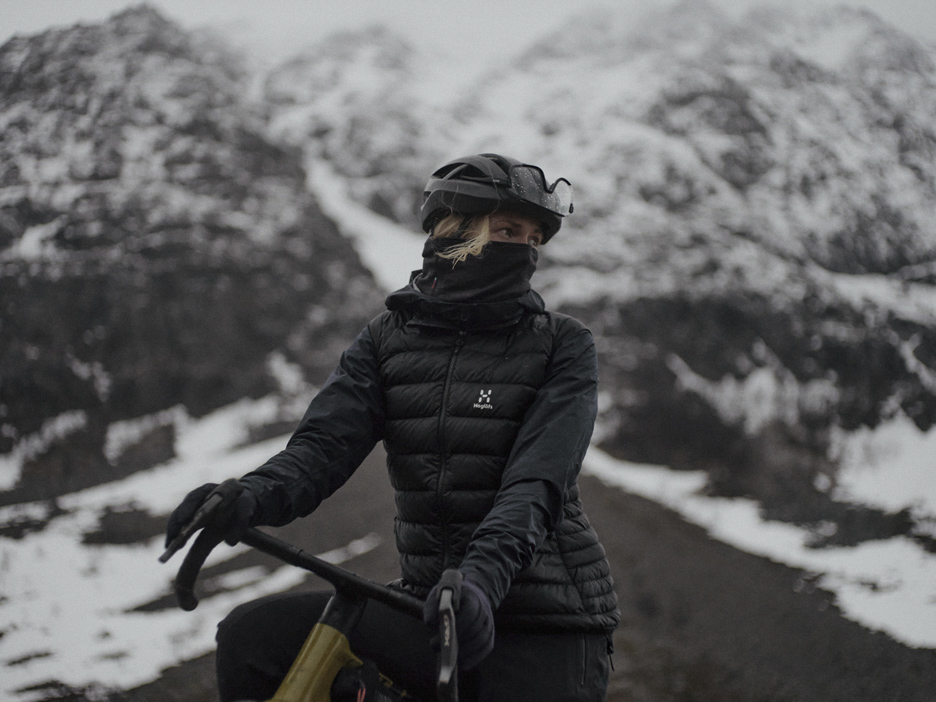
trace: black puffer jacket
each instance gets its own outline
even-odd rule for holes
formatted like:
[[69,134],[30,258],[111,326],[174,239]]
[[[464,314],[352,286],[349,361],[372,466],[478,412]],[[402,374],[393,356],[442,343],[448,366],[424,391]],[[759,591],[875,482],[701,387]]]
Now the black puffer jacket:
[[348,478],[378,440],[384,439],[397,508],[396,533],[404,585],[423,596],[447,567],[457,567],[474,578],[490,597],[499,629],[547,631],[611,631],[620,619],[605,553],[583,511],[575,481],[595,420],[597,377],[595,348],[590,334],[576,319],[544,311],[541,298],[531,291],[513,301],[489,303],[447,303],[425,296],[412,284],[388,298],[388,311],[373,320],[343,355],[340,364],[312,404],[285,450],[241,480],[260,497],[259,523],[278,525],[309,513]]

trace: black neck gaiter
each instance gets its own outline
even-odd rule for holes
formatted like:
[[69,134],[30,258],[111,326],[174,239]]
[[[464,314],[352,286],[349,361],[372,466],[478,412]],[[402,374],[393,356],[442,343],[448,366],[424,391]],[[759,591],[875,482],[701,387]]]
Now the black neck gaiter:
[[530,290],[530,279],[536,268],[538,257],[537,248],[528,245],[505,242],[489,242],[479,256],[469,256],[466,260],[456,263],[449,259],[442,258],[437,254],[463,241],[456,238],[430,238],[423,249],[423,268],[413,281],[417,288],[426,295],[447,302],[461,302],[472,303],[499,302],[518,299]]

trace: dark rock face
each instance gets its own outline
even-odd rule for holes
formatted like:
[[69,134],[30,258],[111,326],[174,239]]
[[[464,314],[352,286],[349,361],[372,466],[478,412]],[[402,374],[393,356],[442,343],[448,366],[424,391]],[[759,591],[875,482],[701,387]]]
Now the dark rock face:
[[[865,506],[839,502],[830,495],[837,468],[830,455],[830,435],[834,427],[847,430],[876,425],[895,410],[905,413],[925,432],[936,422],[936,404],[929,390],[906,364],[900,347],[923,339],[919,346],[931,347],[936,342],[929,327],[906,322],[886,328],[866,328],[861,313],[846,306],[815,307],[815,300],[787,311],[777,309],[770,300],[752,298],[644,299],[602,310],[591,307],[570,310],[589,324],[598,339],[604,384],[617,389],[614,404],[605,414],[603,449],[636,462],[661,464],[680,469],[704,469],[709,474],[709,490],[713,495],[753,497],[760,503],[765,517],[803,525],[827,522],[836,524],[835,538],[818,540],[816,545],[854,543],[901,534],[915,538],[930,551],[934,540],[920,533],[906,511],[891,515]],[[762,412],[766,415],[760,422],[751,413]]]
[[[305,191],[300,153],[269,140],[259,119],[244,98],[245,78],[234,57],[207,50],[146,6],[122,13],[106,23],[14,39],[0,50],[3,138],[0,142],[0,244],[0,298],[4,307],[0,335],[0,421],[4,422],[0,451],[10,451],[19,439],[42,432],[43,423],[68,411],[83,413],[83,429],[31,459],[17,491],[3,495],[3,501],[41,498],[126,474],[127,466],[112,466],[101,451],[108,423],[182,405],[195,417],[244,396],[258,397],[274,388],[265,361],[277,348],[304,368],[311,380],[322,381],[342,347],[379,304],[375,286],[354,252]],[[135,467],[146,467],[167,457],[158,451]]]

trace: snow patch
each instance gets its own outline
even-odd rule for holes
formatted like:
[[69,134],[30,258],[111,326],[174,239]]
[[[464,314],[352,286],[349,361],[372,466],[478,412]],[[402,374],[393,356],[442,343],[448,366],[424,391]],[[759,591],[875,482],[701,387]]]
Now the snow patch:
[[[616,460],[593,446],[589,449],[582,470],[601,479],[607,485],[623,489],[662,504],[691,522],[705,528],[712,537],[744,551],[817,574],[817,584],[835,594],[837,604],[845,617],[873,630],[882,631],[910,646],[936,648],[936,558],[914,542],[903,537],[865,543],[855,547],[813,549],[809,547],[810,532],[793,525],[761,519],[759,506],[755,501],[739,498],[710,498],[699,493],[706,482],[705,473],[676,471],[660,466],[641,465]],[[902,464],[888,464],[888,475],[894,480]]]
[[409,282],[410,272],[422,267],[422,251],[426,238],[425,234],[418,234],[372,212],[352,199],[343,178],[337,175],[327,163],[311,158],[307,164],[308,186],[327,215],[334,220],[343,234],[351,238],[365,266],[369,268],[382,288],[388,292],[404,287]]
[[277,384],[280,392],[287,395],[296,393],[307,387],[302,367],[295,363],[289,362],[283,354],[277,351],[270,354],[265,362],[267,370]]
[[175,426],[177,431],[184,426],[189,418],[184,407],[180,405],[173,408],[139,418],[114,422],[108,426],[104,448],[105,456],[111,464],[115,464],[117,460],[127,448],[136,444],[144,437],[156,429],[171,424]]
[[11,452],[0,456],[0,490],[12,490],[16,485],[20,478],[24,464],[42,454],[50,448],[54,442],[62,439],[84,428],[87,423],[87,413],[82,410],[73,410],[61,414],[44,422],[40,430],[18,442]]
[[61,227],[63,218],[59,217],[53,221],[43,224],[31,226],[25,230],[20,238],[16,241],[5,251],[0,259],[7,260],[18,260],[35,261],[56,259],[61,255],[56,246],[53,239]]
[[936,317],[936,286],[898,280],[882,275],[851,275],[828,273],[814,268],[811,272],[831,288],[837,296],[847,301],[856,309],[864,309],[870,307],[893,312],[900,318],[929,326]]
[[102,402],[106,402],[109,396],[112,385],[112,379],[110,375],[104,368],[103,364],[98,361],[88,363],[82,361],[73,355],[69,353],[66,358],[66,362],[74,374],[81,379],[87,381],[91,381],[95,389],[96,395]]
[[874,429],[863,427],[851,433],[839,430],[834,433],[830,456],[839,462],[840,468],[836,482],[836,498],[865,504],[894,512],[910,507],[915,516],[936,518],[936,431],[923,432],[902,412]]
[[797,424],[802,413],[820,414],[833,406],[839,392],[830,380],[821,379],[801,383],[776,360],[766,366],[757,368],[741,379],[727,375],[717,381],[711,381],[697,374],[678,356],[672,354],[667,357],[667,365],[677,377],[677,384],[682,389],[696,393],[712,405],[725,423],[734,425],[743,424],[747,434],[754,434],[773,421],[781,421],[790,427]]
[[855,49],[867,38],[868,28],[866,24],[858,22],[842,22],[823,26],[820,31],[812,31],[806,36],[801,36],[796,44],[796,50],[803,57],[830,71],[839,71],[848,67],[848,61],[853,56]]
[[338,564],[345,562],[353,558],[367,553],[373,550],[379,546],[381,542],[380,536],[375,533],[370,533],[363,537],[354,540],[343,546],[321,554],[318,557],[329,563]]
[[909,371],[917,375],[922,385],[930,392],[936,394],[936,374],[916,356],[915,352],[921,341],[918,335],[914,335],[909,341],[899,344],[899,350],[906,366]]

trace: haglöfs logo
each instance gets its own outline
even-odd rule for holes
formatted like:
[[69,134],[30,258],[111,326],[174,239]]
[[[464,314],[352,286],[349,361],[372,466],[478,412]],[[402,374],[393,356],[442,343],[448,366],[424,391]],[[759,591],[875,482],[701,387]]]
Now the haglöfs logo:
[[478,400],[473,406],[476,409],[493,409],[491,402],[492,389],[485,390],[481,389]]

